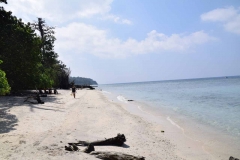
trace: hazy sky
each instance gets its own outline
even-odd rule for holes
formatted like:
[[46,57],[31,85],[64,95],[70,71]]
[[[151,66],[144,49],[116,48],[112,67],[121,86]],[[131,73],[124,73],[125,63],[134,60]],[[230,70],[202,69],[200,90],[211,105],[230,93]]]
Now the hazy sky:
[[76,76],[92,78],[101,84],[111,83],[149,81],[194,78],[223,76],[240,75],[240,0],[66,0],[8,0],[8,4],[3,7],[13,12],[18,18],[22,18],[24,22],[30,22],[37,21],[37,16],[45,19],[48,25],[56,27],[56,35],[55,50],[59,55],[59,59],[63,61],[72,71],[71,76]]

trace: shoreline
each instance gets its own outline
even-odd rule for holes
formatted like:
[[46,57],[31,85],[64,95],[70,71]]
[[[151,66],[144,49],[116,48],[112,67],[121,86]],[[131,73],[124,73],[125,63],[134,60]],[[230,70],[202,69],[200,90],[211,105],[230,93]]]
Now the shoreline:
[[[179,137],[180,133],[178,128],[172,125],[162,116],[162,121],[156,120],[154,116],[150,116],[145,114],[132,113],[131,109],[135,110],[135,106],[130,103],[123,103],[115,101],[108,97],[100,91],[96,90],[82,90],[77,90],[77,94],[75,100],[71,95],[71,90],[59,90],[59,95],[51,95],[42,99],[46,103],[42,105],[36,104],[23,103],[24,97],[0,97],[0,107],[1,111],[0,128],[0,159],[43,159],[87,159],[91,160],[98,159],[93,156],[82,152],[71,152],[65,151],[64,146],[71,142],[77,142],[78,140],[91,141],[114,137],[119,133],[124,134],[127,140],[124,146],[120,147],[110,146],[96,146],[95,151],[111,151],[120,152],[137,156],[144,156],[146,160],[157,159],[171,159],[175,160],[188,159],[200,160],[205,159],[214,159],[202,153],[198,145],[180,137],[178,143],[174,138]],[[221,159],[227,159],[230,157],[221,157]],[[80,151],[86,147],[79,147]]]
[[120,95],[121,98],[116,94],[104,91],[103,92],[106,96],[128,106],[124,108],[135,115],[142,117],[147,121],[158,124],[170,131],[170,133],[165,135],[174,145],[178,146],[178,155],[182,155],[180,156],[187,159],[211,159],[216,160],[223,159],[227,159],[231,156],[240,157],[240,149],[239,138],[229,134],[224,133],[220,130],[214,129],[209,126],[205,124],[200,123],[195,120],[188,121],[190,120],[184,116],[171,112],[166,109],[161,110],[161,112],[159,108],[153,108],[153,106],[144,102],[132,101],[134,102],[128,102],[124,96]]

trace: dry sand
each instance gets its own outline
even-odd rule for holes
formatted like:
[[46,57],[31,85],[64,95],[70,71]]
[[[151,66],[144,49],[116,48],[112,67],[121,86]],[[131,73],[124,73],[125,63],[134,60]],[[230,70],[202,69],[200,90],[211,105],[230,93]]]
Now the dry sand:
[[[65,151],[64,146],[71,142],[76,142],[79,140],[87,140],[91,141],[114,137],[119,133],[125,134],[127,140],[122,147],[108,146],[99,146],[95,147],[95,151],[114,151],[121,152],[138,156],[144,156],[148,160],[162,160],[169,159],[173,160],[190,159],[201,159],[204,157],[191,155],[186,156],[179,147],[182,145],[176,145],[170,137],[178,136],[172,132],[168,133],[169,129],[158,123],[151,121],[147,121],[144,117],[138,116],[129,112],[124,104],[118,103],[108,99],[101,91],[95,90],[78,90],[75,100],[70,94],[70,91],[60,90],[58,95],[51,95],[42,99],[46,104],[34,104],[23,102],[26,97],[0,97],[0,159],[18,159],[30,160],[34,159],[38,160],[55,159],[90,159],[88,160],[97,159],[93,156],[80,152],[71,152]],[[82,150],[86,147],[78,147]],[[193,143],[188,146],[196,145]],[[165,132],[160,132],[165,129]],[[167,133],[171,136],[166,136]],[[203,159],[209,159],[205,157]]]

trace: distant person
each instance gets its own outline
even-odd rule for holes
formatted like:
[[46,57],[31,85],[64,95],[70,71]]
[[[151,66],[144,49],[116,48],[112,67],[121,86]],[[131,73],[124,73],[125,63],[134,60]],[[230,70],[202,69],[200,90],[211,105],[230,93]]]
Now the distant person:
[[76,87],[73,85],[72,89],[72,93],[75,99]]

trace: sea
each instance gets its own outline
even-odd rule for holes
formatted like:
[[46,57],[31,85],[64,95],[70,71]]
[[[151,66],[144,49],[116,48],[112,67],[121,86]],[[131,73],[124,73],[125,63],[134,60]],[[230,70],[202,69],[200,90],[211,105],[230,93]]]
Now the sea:
[[[126,101],[131,100],[146,104],[149,110],[153,108],[155,112],[161,113],[163,111],[168,114],[173,115],[176,117],[183,117],[184,120],[190,122],[194,122],[208,127],[222,134],[228,135],[235,138],[240,141],[240,76],[233,76],[229,77],[220,77],[208,78],[190,79],[176,80],[154,81],[144,82],[124,83],[100,85],[99,86],[103,93],[114,95],[120,101]],[[175,120],[176,124],[177,120]]]

